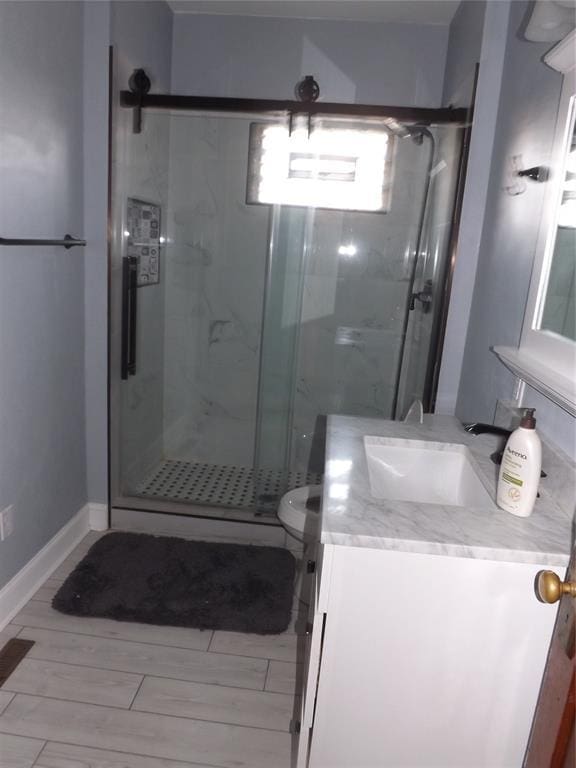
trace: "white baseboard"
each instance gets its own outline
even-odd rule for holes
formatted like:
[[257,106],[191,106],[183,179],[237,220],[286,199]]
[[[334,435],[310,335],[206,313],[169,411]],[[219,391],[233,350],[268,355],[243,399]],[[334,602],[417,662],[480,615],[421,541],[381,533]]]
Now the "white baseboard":
[[107,504],[89,502],[87,505],[89,513],[89,522],[90,530],[97,531],[104,531],[109,529],[109,509]]
[[0,630],[10,622],[43,583],[71,552],[90,530],[91,526],[91,507],[105,506],[86,504],[1,590],[0,591]]

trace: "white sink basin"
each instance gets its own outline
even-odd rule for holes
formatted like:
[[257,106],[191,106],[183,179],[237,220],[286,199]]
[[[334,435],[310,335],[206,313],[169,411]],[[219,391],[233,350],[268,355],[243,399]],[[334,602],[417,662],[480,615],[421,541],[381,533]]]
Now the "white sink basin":
[[376,498],[463,507],[495,507],[494,502],[476,473],[471,452],[464,445],[370,436],[364,436],[364,443],[368,467],[371,495]]

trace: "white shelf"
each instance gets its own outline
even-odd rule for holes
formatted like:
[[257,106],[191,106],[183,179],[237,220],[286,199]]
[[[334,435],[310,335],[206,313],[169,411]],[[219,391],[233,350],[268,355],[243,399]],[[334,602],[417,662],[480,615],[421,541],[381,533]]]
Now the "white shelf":
[[503,364],[513,373],[571,415],[576,417],[576,382],[565,377],[552,370],[544,368],[540,361],[517,348],[511,347],[496,346],[491,349]]

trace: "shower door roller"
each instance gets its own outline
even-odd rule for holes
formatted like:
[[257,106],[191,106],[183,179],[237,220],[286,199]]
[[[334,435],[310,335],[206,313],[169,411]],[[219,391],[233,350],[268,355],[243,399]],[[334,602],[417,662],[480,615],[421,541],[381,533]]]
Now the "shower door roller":
[[137,316],[137,287],[138,259],[134,257],[123,257],[122,262],[122,323],[121,346],[121,377],[124,381],[131,375],[136,375],[136,338]]

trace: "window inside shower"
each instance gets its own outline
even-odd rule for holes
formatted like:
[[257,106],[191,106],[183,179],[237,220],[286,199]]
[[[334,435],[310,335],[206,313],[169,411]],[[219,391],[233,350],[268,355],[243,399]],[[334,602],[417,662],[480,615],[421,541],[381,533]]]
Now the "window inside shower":
[[250,128],[250,142],[248,158],[247,202],[261,204],[376,212],[385,212],[389,206],[394,148],[394,138],[384,126],[343,122],[316,119],[313,131],[306,120],[301,118],[290,126],[253,123]]
[[[326,417],[332,413],[400,419],[415,398],[422,398],[435,353],[434,340],[441,309],[462,132],[454,125],[401,133],[392,132],[383,121],[315,118],[309,138],[307,126],[289,126],[287,118],[145,111],[142,134],[120,131],[113,174],[112,321],[112,400],[113,504],[247,520],[273,515],[279,496],[289,488],[321,481]],[[127,285],[123,259],[149,245],[138,240],[127,213],[133,200],[159,213],[157,282]],[[130,346],[122,321],[132,313],[134,373],[119,379],[122,344]],[[131,264],[138,275],[138,258]]]

